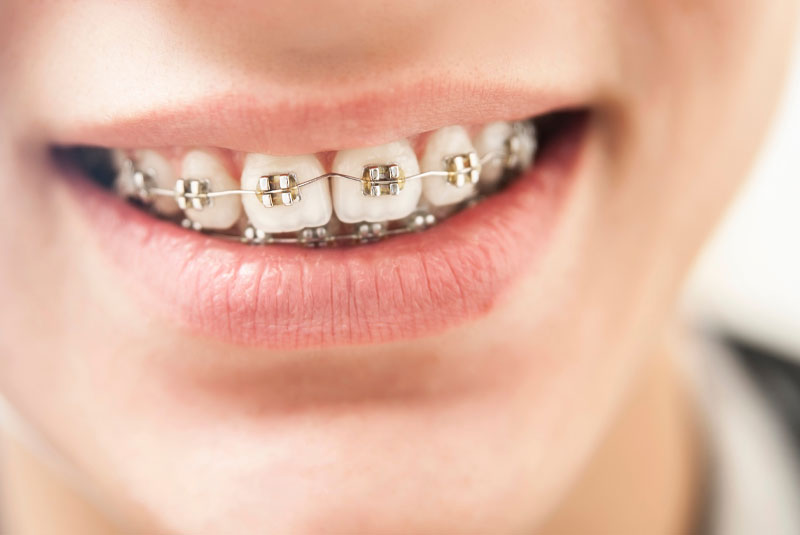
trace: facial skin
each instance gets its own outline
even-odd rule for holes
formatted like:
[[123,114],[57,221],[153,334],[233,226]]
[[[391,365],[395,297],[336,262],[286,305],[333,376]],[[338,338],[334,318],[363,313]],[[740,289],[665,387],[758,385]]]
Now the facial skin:
[[[0,178],[6,201],[0,213],[0,387],[6,397],[122,519],[163,532],[529,532],[542,525],[567,493],[661,340],[684,276],[696,252],[745,174],[775,101],[792,28],[794,1],[616,1],[374,2],[363,0],[316,2],[31,2],[7,0],[0,9]],[[183,97],[236,90],[314,102],[323,87],[337,94],[355,93],[365,84],[387,95],[398,82],[441,72],[464,79],[569,87],[593,113],[587,143],[546,255],[479,317],[421,339],[288,351],[241,347],[198,335],[142,304],[99,245],[67,185],[46,157],[49,143],[67,141],[72,128],[105,117],[119,119]],[[268,147],[228,147],[289,153],[338,149],[335,127],[312,132],[313,120]],[[408,125],[387,125],[384,142]]]

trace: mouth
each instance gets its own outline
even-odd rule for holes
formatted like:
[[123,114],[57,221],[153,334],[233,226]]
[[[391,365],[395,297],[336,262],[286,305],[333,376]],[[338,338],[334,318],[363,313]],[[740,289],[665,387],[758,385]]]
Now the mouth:
[[211,147],[174,147],[144,148],[60,143],[52,147],[55,162],[64,172],[98,242],[145,309],[161,315],[192,334],[233,344],[280,350],[387,342],[421,337],[485,315],[519,275],[544,251],[581,152],[591,112],[570,106],[523,119],[444,127],[379,145],[287,156]]
[[423,231],[502,190],[533,166],[541,137],[543,147],[575,118],[564,112],[518,121],[497,121],[478,127],[449,126],[433,132],[377,146],[300,156],[277,156],[217,149],[114,149],[99,147],[55,147],[57,160],[74,166],[101,187],[115,193],[158,218],[219,238],[255,245],[293,244],[314,247],[364,244],[406,233]]

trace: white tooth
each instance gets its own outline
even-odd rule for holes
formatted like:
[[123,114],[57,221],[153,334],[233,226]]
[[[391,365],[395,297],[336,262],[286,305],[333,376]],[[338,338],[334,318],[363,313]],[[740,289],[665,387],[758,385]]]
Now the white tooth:
[[111,157],[112,163],[115,169],[119,171],[122,170],[125,162],[129,157],[126,150],[121,149],[112,149],[111,152]]
[[[513,133],[513,128],[511,124],[503,121],[489,123],[480,131],[473,141],[474,147],[480,156],[492,153],[504,154],[506,150],[506,142]],[[504,171],[504,164],[502,156],[487,161],[483,166],[480,175],[480,184],[490,186],[496,184],[502,176]]]
[[[185,155],[182,162],[181,176],[185,179],[207,180],[209,184],[209,190],[213,192],[234,189],[239,189],[239,184],[233,179],[219,159],[213,155],[203,150],[192,150]],[[185,213],[189,219],[208,229],[226,229],[234,225],[241,218],[242,208],[240,195],[231,195],[213,198],[212,204],[200,210],[188,208]]]
[[118,149],[114,149],[111,153],[112,163],[117,172],[116,179],[114,185],[116,191],[125,198],[134,195],[133,180],[133,168],[127,164],[130,158],[126,150]]
[[[444,159],[448,157],[467,153],[475,151],[467,132],[462,126],[451,126],[437,130],[428,139],[424,154],[420,162],[422,172],[437,171],[445,171]],[[440,206],[458,203],[472,196],[475,191],[475,185],[468,184],[461,187],[457,187],[449,183],[446,177],[424,177],[423,190],[425,197],[431,204]]]
[[[142,149],[134,151],[132,159],[138,169],[150,175],[153,179],[155,187],[165,189],[174,190],[176,180],[177,180],[173,167],[167,159],[155,150]],[[165,215],[174,215],[180,212],[180,209],[175,201],[174,197],[158,196],[152,196],[152,206],[158,212]]]
[[[422,190],[422,182],[418,179],[406,181],[398,195],[383,195],[376,197],[365,196],[362,192],[362,184],[356,181],[338,177],[332,177],[332,185],[333,207],[338,219],[345,223],[368,222],[377,222],[404,218],[416,209]],[[333,172],[361,178],[365,166],[374,165],[395,164],[399,166],[407,177],[419,173],[419,166],[414,150],[406,139],[384,145],[339,151],[334,160],[332,167]]]
[[[242,200],[244,209],[250,221],[255,228],[271,233],[296,231],[308,227],[316,227],[324,225],[330,220],[332,209],[330,191],[327,179],[320,179],[299,189],[301,199],[289,205],[264,206],[256,195],[243,195]],[[318,159],[314,155],[280,157],[263,154],[251,153],[246,156],[241,177],[241,189],[256,190],[261,176],[288,173],[294,173],[297,183],[325,174],[324,170]]]
[[538,142],[537,133],[535,127],[531,122],[519,124],[521,130],[519,155],[520,159],[519,165],[521,169],[525,169],[531,165],[534,159],[538,146]]

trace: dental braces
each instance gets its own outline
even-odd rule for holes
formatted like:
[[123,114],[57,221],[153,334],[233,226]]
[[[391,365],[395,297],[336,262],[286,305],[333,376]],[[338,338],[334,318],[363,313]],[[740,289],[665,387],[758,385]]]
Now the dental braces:
[[[300,182],[292,171],[260,176],[255,189],[235,189],[212,191],[210,182],[204,179],[178,178],[174,190],[157,187],[153,170],[138,169],[130,157],[124,161],[120,177],[128,181],[124,194],[148,206],[157,197],[172,197],[181,210],[201,211],[213,207],[216,197],[254,195],[265,208],[294,205],[302,201],[301,189],[320,180],[339,178],[360,182],[362,195],[369,197],[395,196],[403,192],[406,182],[429,177],[443,177],[452,186],[458,188],[477,185],[482,167],[491,162],[500,161],[504,172],[519,171],[525,158],[523,136],[535,137],[535,131],[530,123],[520,121],[512,123],[512,134],[504,141],[504,149],[479,156],[475,151],[445,157],[442,162],[444,170],[423,172],[407,177],[400,165],[393,163],[366,165],[361,177],[337,173],[326,173]],[[284,233],[270,234],[248,224],[240,235],[205,231],[200,224],[187,217],[180,222],[183,227],[205,232],[213,236],[250,244],[291,244],[312,247],[350,243],[369,243],[391,236],[422,231],[438,223],[437,215],[427,210],[418,210],[391,228],[388,223],[368,222],[354,225],[352,231],[338,234],[330,234],[326,226],[306,228],[291,235]],[[454,212],[482,201],[479,194],[455,206]]]

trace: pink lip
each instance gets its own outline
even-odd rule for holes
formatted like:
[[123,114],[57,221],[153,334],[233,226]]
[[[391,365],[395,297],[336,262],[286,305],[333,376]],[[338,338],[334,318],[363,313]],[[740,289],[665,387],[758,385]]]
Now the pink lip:
[[352,248],[330,249],[304,249],[288,246],[247,246],[215,239],[157,220],[82,179],[73,181],[91,228],[95,229],[101,249],[109,254],[147,311],[159,313],[188,331],[234,344],[284,350],[337,345],[387,342],[423,336],[486,314],[520,274],[535,268],[552,232],[587,130],[581,126],[542,154],[537,165],[508,189],[422,233],[396,237],[380,243]]
[[506,81],[483,84],[470,81],[448,80],[445,84],[439,76],[435,80],[421,79],[392,85],[392,90],[349,85],[341,88],[288,88],[256,82],[235,92],[212,92],[196,98],[164,94],[165,102],[148,103],[145,110],[137,103],[115,102],[116,112],[112,114],[87,111],[87,115],[79,120],[71,119],[62,125],[57,117],[50,120],[49,138],[53,143],[65,145],[81,144],[119,147],[212,146],[247,152],[261,152],[269,154],[304,154],[375,145],[409,137],[447,125],[460,124],[483,124],[495,120],[524,119],[553,110],[584,106],[589,97],[579,84],[561,84],[558,92]]

